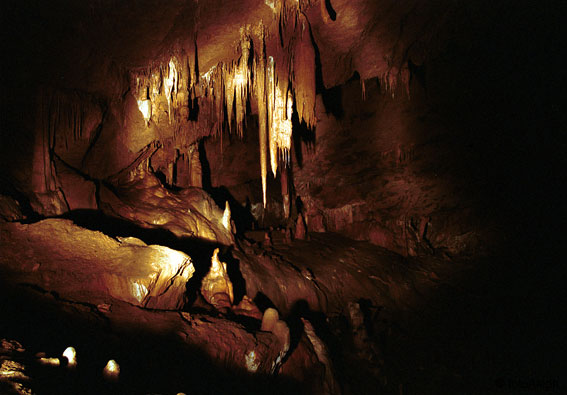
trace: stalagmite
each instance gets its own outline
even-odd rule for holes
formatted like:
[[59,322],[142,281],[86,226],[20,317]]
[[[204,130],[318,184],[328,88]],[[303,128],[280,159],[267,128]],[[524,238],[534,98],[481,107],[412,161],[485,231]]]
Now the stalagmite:
[[[216,294],[224,294],[228,296],[230,304],[232,304],[234,299],[233,292],[233,286],[230,280],[227,272],[226,263],[220,261],[218,257],[219,249],[216,248],[211,259],[211,267],[209,271],[202,281],[201,289],[201,293],[207,302],[215,306],[219,305],[214,301],[222,299]],[[227,307],[223,305],[220,307]]]
[[77,363],[76,356],[76,351],[74,347],[67,347],[64,351],[62,355],[62,356],[66,358],[68,362],[68,367],[72,368],[76,367]]
[[279,339],[282,346],[281,353],[285,355],[289,349],[290,345],[290,330],[288,326],[285,321],[278,320],[275,324],[271,332]]
[[231,212],[230,207],[228,201],[226,201],[225,209],[223,214],[222,221],[223,225],[226,229],[230,231],[231,229]]
[[278,322],[279,318],[279,314],[277,310],[273,308],[267,308],[264,313],[263,316],[262,320],[261,329],[263,331],[272,331],[276,323]]
[[106,365],[103,370],[103,375],[106,379],[111,380],[117,380],[120,374],[120,368],[117,362],[115,362],[117,361],[110,359]]

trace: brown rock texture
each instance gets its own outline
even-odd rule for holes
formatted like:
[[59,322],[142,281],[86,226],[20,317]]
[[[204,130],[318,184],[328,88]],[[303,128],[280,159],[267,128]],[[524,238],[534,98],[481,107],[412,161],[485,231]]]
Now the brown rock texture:
[[182,308],[185,302],[186,283],[195,271],[190,257],[183,253],[161,246],[149,246],[136,238],[126,238],[118,241],[98,232],[91,231],[75,226],[70,220],[50,219],[30,225],[11,223],[2,224],[2,238],[0,242],[3,253],[1,259],[4,276],[18,282],[29,283],[49,291],[56,291],[61,298],[86,303],[96,304],[108,303],[109,298],[119,299],[137,306],[172,310]]

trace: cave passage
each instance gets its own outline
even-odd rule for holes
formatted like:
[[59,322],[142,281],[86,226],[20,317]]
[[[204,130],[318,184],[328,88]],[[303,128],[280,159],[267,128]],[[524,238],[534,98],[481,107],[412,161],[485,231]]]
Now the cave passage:
[[486,0],[465,3],[448,0],[241,0],[120,2],[101,0],[34,2],[7,0],[1,2],[3,44],[0,128],[0,392],[11,394],[149,393],[172,394],[437,394],[566,393],[561,353],[565,348],[563,239],[565,200],[560,191],[565,166],[564,55],[565,6],[562,1]]

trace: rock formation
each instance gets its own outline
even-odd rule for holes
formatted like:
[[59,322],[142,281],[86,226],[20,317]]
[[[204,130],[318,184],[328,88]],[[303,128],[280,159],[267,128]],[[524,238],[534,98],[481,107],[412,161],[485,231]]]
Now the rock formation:
[[[565,160],[564,61],[564,5],[561,1],[489,0],[458,2],[451,0],[196,0],[127,2],[104,0],[32,2],[5,0],[0,5],[4,28],[0,138],[0,335],[25,345],[26,351],[6,340],[0,349],[0,392],[77,394],[87,389],[94,393],[426,393],[499,392],[489,380],[501,377],[513,391],[526,386],[514,377],[533,377],[539,390],[558,389],[540,378],[561,377],[558,353],[562,333],[555,323],[562,294],[563,265],[555,264],[561,255],[564,197],[559,193]],[[104,380],[102,370],[111,357],[123,370],[117,380]],[[500,328],[523,328],[510,334]],[[526,338],[541,340],[526,347]]]
[[234,301],[233,286],[227,272],[227,264],[218,259],[219,250],[218,248],[214,250],[211,260],[211,266],[209,271],[202,281],[201,289],[201,293],[207,302],[218,308],[230,308]]

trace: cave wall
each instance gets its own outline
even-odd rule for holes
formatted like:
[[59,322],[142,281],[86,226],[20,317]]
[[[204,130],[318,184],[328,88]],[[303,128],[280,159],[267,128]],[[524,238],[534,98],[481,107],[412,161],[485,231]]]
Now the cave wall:
[[[238,70],[245,42],[259,55],[263,41],[268,52],[279,53],[278,45],[303,51],[315,67],[304,75],[314,77],[314,92],[303,88],[303,75],[289,77],[295,98],[305,98],[295,104],[291,172],[295,195],[303,201],[305,218],[312,231],[339,231],[358,239],[368,240],[408,255],[434,250],[454,254],[495,245],[494,232],[522,229],[526,237],[545,226],[542,217],[561,206],[550,186],[559,182],[551,169],[560,165],[563,143],[554,132],[564,121],[554,96],[561,93],[549,76],[561,75],[557,39],[561,30],[555,1],[539,6],[526,2],[477,2],[465,5],[448,1],[430,2],[346,1],[285,3],[250,0],[244,4],[235,2],[119,4],[115,2],[87,2],[71,6],[64,0],[49,5],[8,2],[2,5],[10,23],[3,27],[12,61],[3,63],[1,174],[3,193],[24,192],[35,211],[51,216],[73,208],[96,208],[96,186],[138,162],[151,145],[158,150],[147,162],[169,187],[202,186],[216,197],[218,206],[228,199],[247,218],[245,228],[262,216],[262,225],[273,226],[286,222],[282,215],[281,165],[275,179],[267,176],[268,209],[258,206],[261,195],[258,102],[254,95],[240,104],[241,111],[228,116],[206,104],[207,89],[194,83],[222,63],[225,77]],[[149,123],[140,112],[140,101],[145,99],[138,80],[169,76],[172,58],[176,62],[175,82],[188,90],[178,90],[171,105],[161,91]],[[295,22],[284,22],[278,4],[302,8]],[[246,120],[244,135],[240,141],[233,125],[220,133],[233,116]],[[265,40],[252,29],[244,41],[242,34],[260,21],[273,37]],[[299,108],[314,98],[314,115]],[[318,124],[311,130],[303,124],[314,121]],[[277,66],[291,60],[276,57]]]

